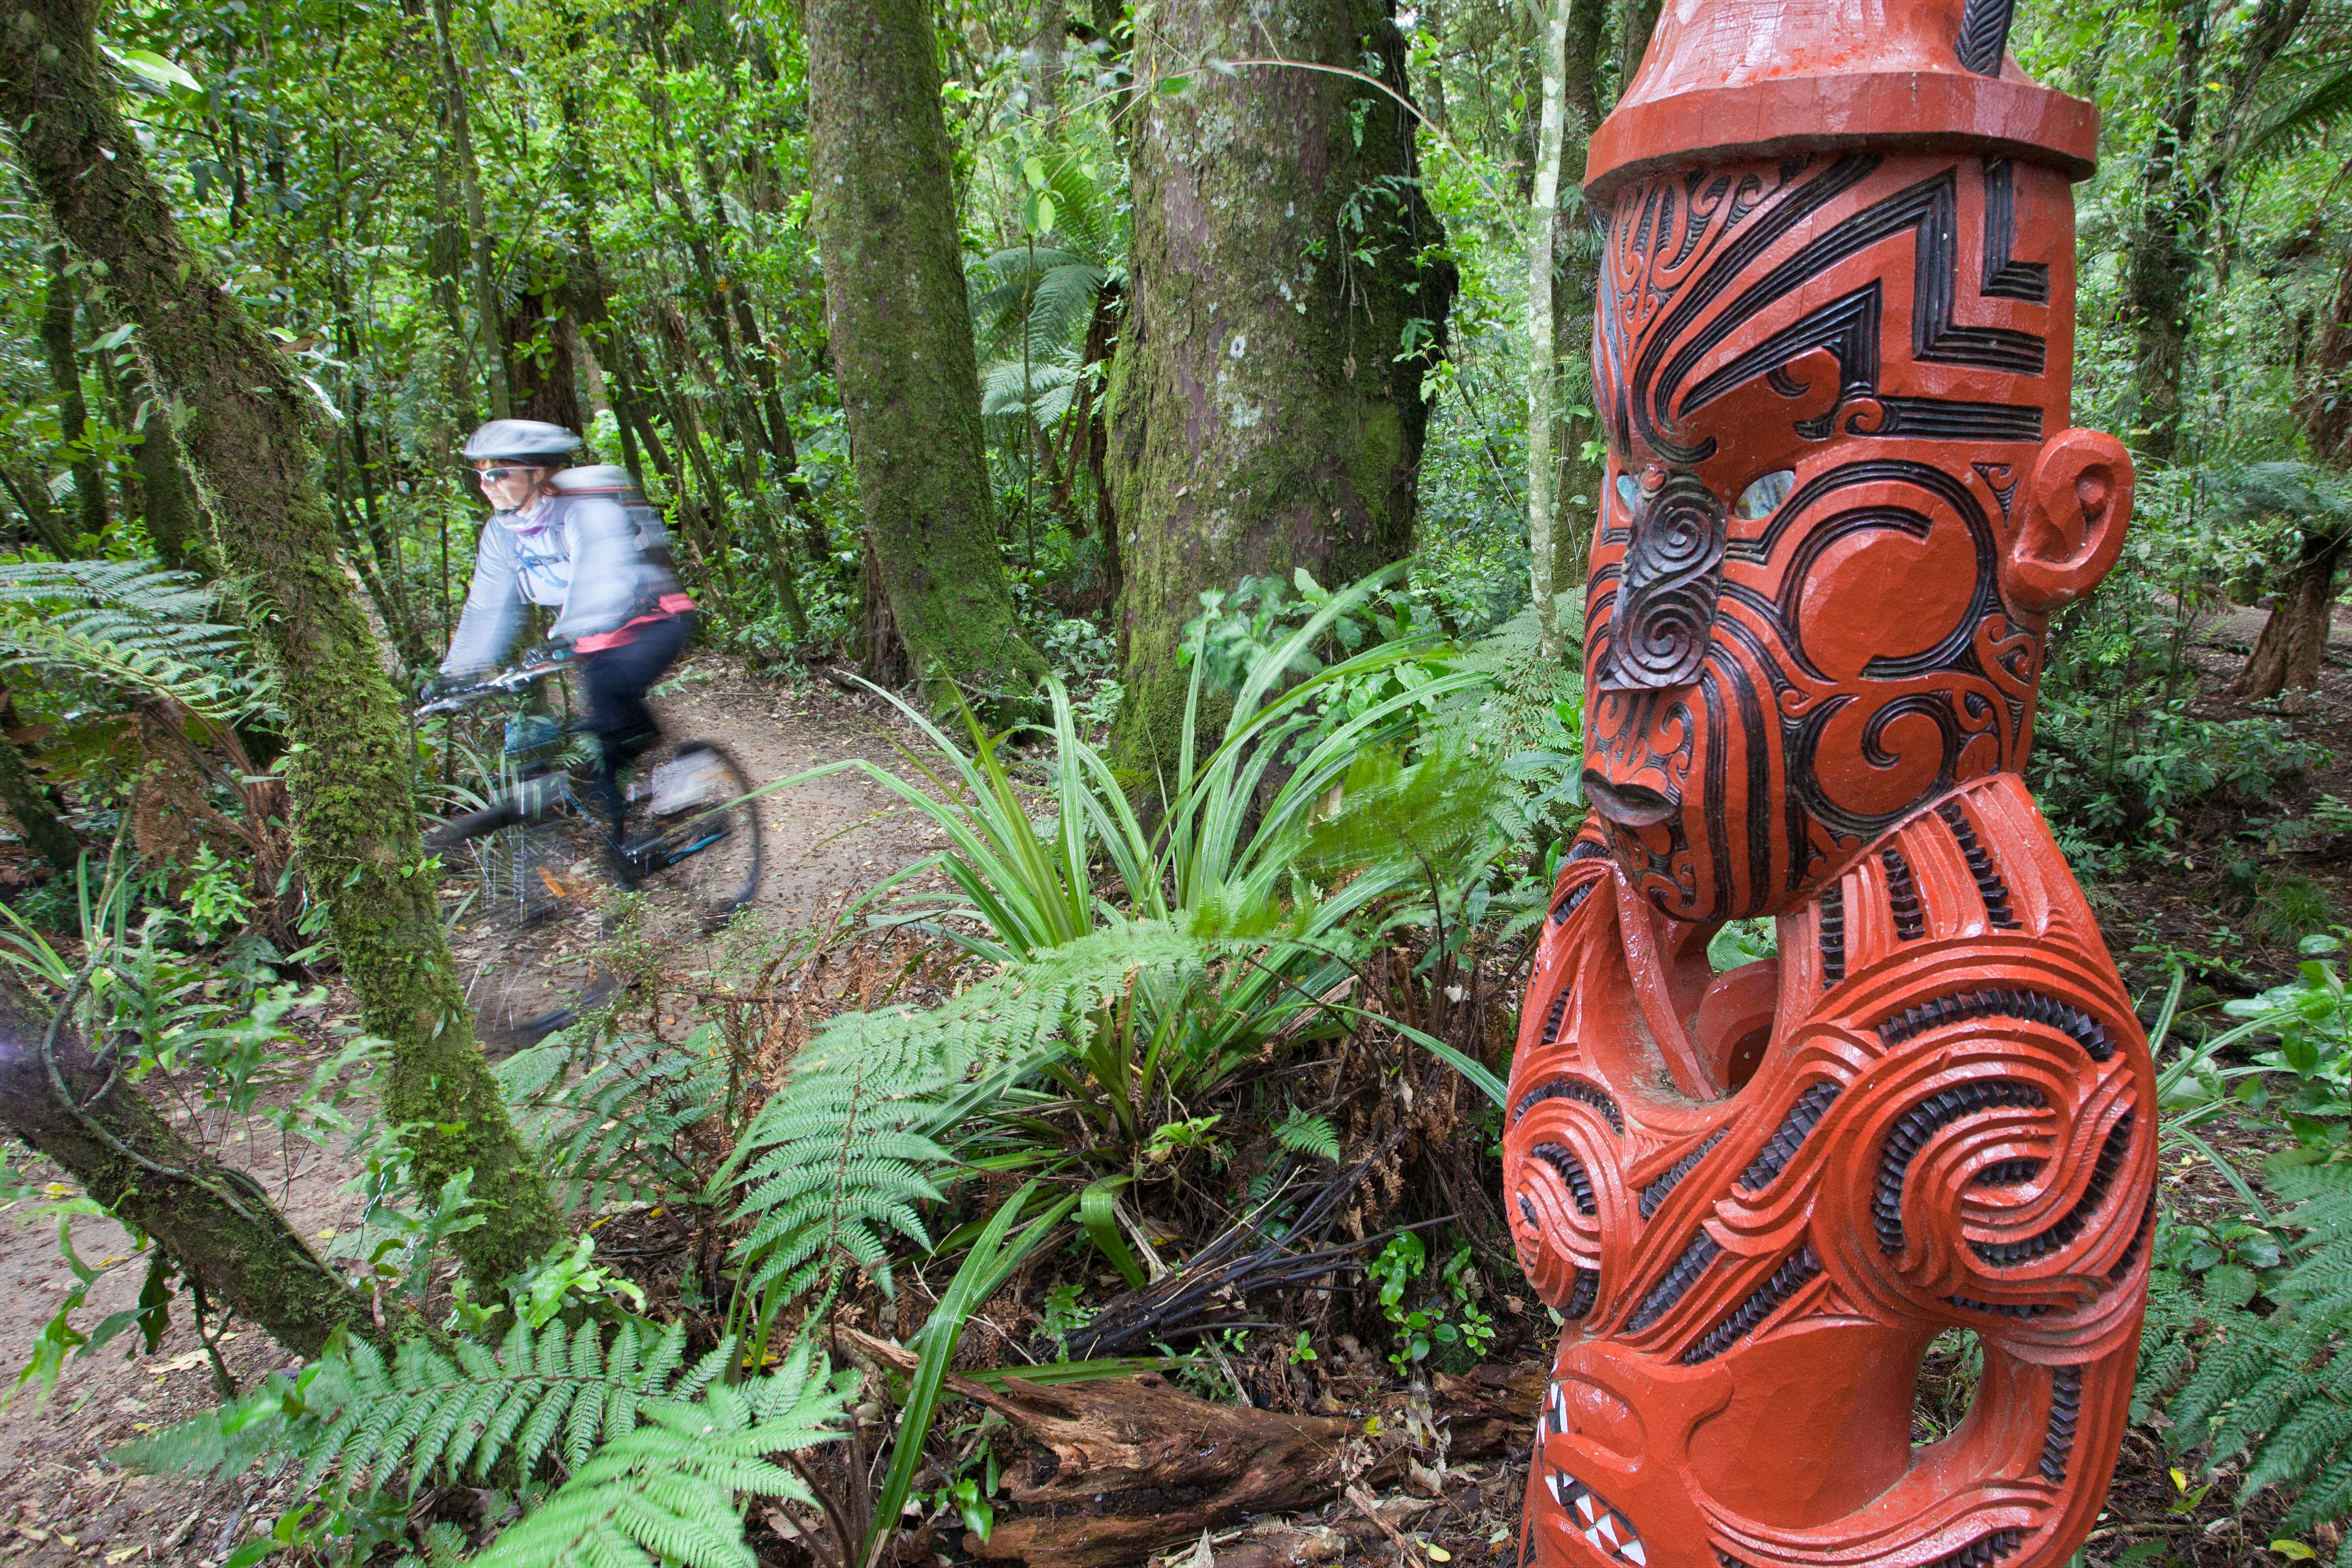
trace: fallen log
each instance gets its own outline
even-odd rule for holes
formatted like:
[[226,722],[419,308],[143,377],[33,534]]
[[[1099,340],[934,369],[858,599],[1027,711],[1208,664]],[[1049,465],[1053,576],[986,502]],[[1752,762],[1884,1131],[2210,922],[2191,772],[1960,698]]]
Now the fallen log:
[[[1541,1395],[1545,1369],[1530,1363],[1438,1379],[1427,1405],[1415,1411],[1402,1394],[1386,1399],[1376,1428],[1358,1418],[1297,1415],[1202,1401],[1157,1375],[1046,1386],[1007,1376],[1001,1386],[950,1373],[945,1390],[1000,1413],[1034,1447],[1033,1456],[1006,1471],[1007,1490],[1022,1513],[998,1521],[986,1542],[967,1535],[965,1549],[980,1558],[1045,1568],[1118,1568],[1255,1517],[1318,1510],[1352,1485],[1372,1487],[1404,1480],[1441,1433],[1449,1461],[1487,1457],[1523,1443]],[[841,1334],[882,1365],[911,1372],[917,1357],[895,1343],[844,1329]]]

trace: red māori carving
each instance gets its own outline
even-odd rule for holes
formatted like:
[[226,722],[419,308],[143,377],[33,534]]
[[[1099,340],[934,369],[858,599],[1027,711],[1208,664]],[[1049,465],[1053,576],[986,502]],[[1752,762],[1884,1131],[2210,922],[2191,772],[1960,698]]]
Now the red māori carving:
[[[1608,215],[1594,366],[1612,458],[1588,586],[1586,785],[1595,808],[1563,871],[1528,991],[1507,1112],[1504,1186],[1522,1262],[1538,1294],[1570,1321],[1538,1433],[1522,1555],[1545,1564],[2057,1568],[2096,1519],[2126,1418],[2145,1289],[2156,1153],[2154,1081],[2145,1039],[2085,903],[2017,773],[2030,742],[2046,616],[2109,569],[2129,515],[2131,465],[2112,437],[2069,428],[2074,236],[2069,183],[2090,167],[2091,111],[2024,79],[2001,53],[2008,12],[1993,0],[1881,0],[1836,26],[1843,7],[1696,0],[1669,14],[1624,103],[1594,140],[1591,182]],[[1929,1342],[1954,1327],[1979,1336],[1985,1371],[1968,1418],[1939,1444],[1911,1447],[1916,1374]],[[1705,950],[1724,919],[1775,916],[1780,957],[1717,976]]]

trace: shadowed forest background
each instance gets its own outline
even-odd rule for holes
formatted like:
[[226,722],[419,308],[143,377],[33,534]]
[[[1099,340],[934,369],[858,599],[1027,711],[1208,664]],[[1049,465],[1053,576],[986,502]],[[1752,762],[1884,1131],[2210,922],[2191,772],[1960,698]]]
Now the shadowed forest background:
[[[1499,1106],[1528,959],[1580,801],[1580,605],[1603,458],[1589,396],[1597,230],[1577,191],[1584,153],[1656,20],[1639,0],[5,0],[0,22],[0,1342],[17,1392],[0,1415],[0,1555],[31,1561],[1055,1564],[1511,1561],[1533,1411],[1557,1328],[1516,1270],[1496,1188]],[[2121,435],[2141,475],[2123,565],[2053,627],[2029,778],[2100,915],[2158,1049],[2166,1175],[2135,1424],[2087,1563],[2352,1563],[2352,628],[2336,611],[2352,527],[2352,10],[2336,0],[2028,0],[2011,41],[2028,72],[2099,104],[2102,165],[2079,201],[2076,424]],[[761,896],[720,931],[696,927],[659,881],[621,893],[566,839],[526,872],[511,835],[428,856],[419,826],[491,798],[576,693],[414,719],[464,601],[484,504],[457,449],[484,419],[558,422],[636,477],[667,524],[702,637],[656,707],[745,762],[770,856]],[[1922,1362],[1913,1441],[1933,1444],[1965,1418],[1982,1362],[1956,1332]],[[1769,921],[1716,933],[1718,969],[1769,952]],[[551,995],[580,1016],[516,1031]]]

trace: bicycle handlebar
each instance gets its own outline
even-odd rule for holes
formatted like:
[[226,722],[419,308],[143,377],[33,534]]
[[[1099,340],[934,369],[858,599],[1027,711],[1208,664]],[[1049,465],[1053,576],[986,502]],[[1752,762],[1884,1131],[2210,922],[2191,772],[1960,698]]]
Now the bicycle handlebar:
[[553,660],[519,666],[500,672],[467,687],[446,691],[414,710],[418,718],[457,711],[483,698],[511,693],[570,667],[570,660]]

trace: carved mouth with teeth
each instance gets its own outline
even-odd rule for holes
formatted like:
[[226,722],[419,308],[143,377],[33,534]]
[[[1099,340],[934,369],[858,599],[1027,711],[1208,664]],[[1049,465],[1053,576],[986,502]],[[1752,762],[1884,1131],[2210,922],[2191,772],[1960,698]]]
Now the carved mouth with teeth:
[[1646,1550],[1632,1523],[1589,1487],[1544,1455],[1546,1438],[1570,1431],[1567,1400],[1558,1382],[1551,1384],[1538,1425],[1536,1447],[1546,1487],[1573,1528],[1607,1560],[1647,1568]]

